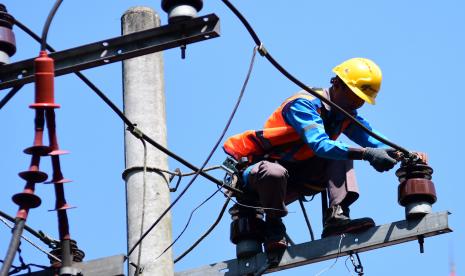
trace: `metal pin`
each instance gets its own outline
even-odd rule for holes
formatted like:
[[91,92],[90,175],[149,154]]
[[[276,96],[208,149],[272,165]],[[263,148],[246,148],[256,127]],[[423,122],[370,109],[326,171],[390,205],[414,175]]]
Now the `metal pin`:
[[424,235],[419,235],[418,238],[419,245],[420,249],[420,253],[424,253]]
[[186,55],[186,48],[187,48],[185,44],[183,45],[181,45],[181,58],[184,59],[185,59]]

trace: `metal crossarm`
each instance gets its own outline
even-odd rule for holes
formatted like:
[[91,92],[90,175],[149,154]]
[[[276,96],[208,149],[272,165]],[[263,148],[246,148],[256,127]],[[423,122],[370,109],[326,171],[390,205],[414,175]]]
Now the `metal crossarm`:
[[[124,276],[124,265],[125,259],[124,255],[118,255],[114,256],[98,259],[89,261],[81,263],[74,263],[73,265],[76,269],[80,271],[80,275],[89,276],[103,276],[101,275],[110,276]],[[54,270],[50,268],[45,270],[24,274],[18,276],[52,276],[56,275]]]
[[[55,75],[57,76],[79,71],[127,59],[193,43],[217,37],[220,35],[219,30],[219,18],[214,14],[208,15],[143,31],[117,37],[66,50],[53,53],[49,55],[55,62]],[[0,66],[0,89],[4,89],[23,84],[29,83],[34,81],[34,76],[33,59],[29,59],[22,61]]]
[[[408,221],[404,220],[378,226],[372,228],[364,232],[356,234],[346,234],[342,241],[340,236],[335,236],[310,242],[299,244],[288,248],[284,253],[278,265],[267,270],[266,273],[277,271],[326,260],[339,256],[348,255],[353,252],[362,252],[414,240],[421,240],[425,238],[450,232],[453,230],[448,226],[448,212],[444,211],[427,215],[421,219]],[[188,276],[245,275],[252,274],[260,269],[267,261],[266,254],[262,253],[248,259],[235,259],[217,263],[194,269],[175,273],[176,276]]]

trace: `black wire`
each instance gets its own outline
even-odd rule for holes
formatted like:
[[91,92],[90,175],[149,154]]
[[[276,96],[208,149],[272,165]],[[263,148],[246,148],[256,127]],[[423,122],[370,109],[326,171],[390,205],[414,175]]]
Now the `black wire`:
[[179,261],[193,250],[201,241],[211,233],[218,224],[223,216],[226,209],[230,201],[230,198],[227,198],[216,220],[215,221],[205,233],[192,245],[183,253],[179,256],[175,258],[174,263],[176,263]]
[[159,258],[167,252],[181,237],[184,233],[188,227],[190,223],[194,213],[202,206],[217,194],[222,187],[219,187],[218,189],[204,200],[192,210],[186,223],[183,229],[173,242],[166,248],[163,251],[155,260],[159,259]]
[[[190,163],[174,153],[170,151],[149,137],[139,130],[135,128],[135,126],[124,114],[105,94],[80,72],[75,72],[75,74],[95,92],[117,115],[128,127],[128,131],[132,134],[138,138],[140,137],[153,146],[167,155],[179,162],[193,171],[199,171],[199,168]],[[17,20],[15,20],[15,24],[21,29],[29,35],[35,40],[41,43],[41,38],[26,26]],[[217,179],[202,171],[201,171],[200,175],[201,175],[217,185],[222,185],[223,182]],[[243,191],[227,186],[224,187],[227,189],[233,191],[240,194]],[[47,44],[46,47],[51,52],[56,52],[51,46]]]
[[226,133],[239,106],[249,80],[253,67],[257,49],[258,48],[254,47],[253,52],[248,71],[240,92],[239,96],[233,109],[223,130],[220,136],[210,152],[208,156],[202,165],[190,181],[177,197],[168,207],[146,231],[142,236],[132,247],[128,252],[128,257],[135,249],[138,245],[153,229],[185,193],[190,187],[199,175],[203,170],[216,150]]
[[[43,242],[51,248],[55,248],[58,241],[53,239],[49,237],[45,234],[39,230],[40,231],[37,231],[25,224],[24,227],[24,229],[37,238]],[[15,219],[9,215],[0,210],[0,216],[4,218],[13,223],[15,222]]]
[[20,241],[20,243],[17,250],[18,254],[18,258],[20,262],[21,266],[21,268],[26,269],[28,270],[28,274],[32,273],[31,272],[31,270],[30,266],[26,265],[22,256],[21,243]]
[[49,14],[43,27],[41,42],[41,51],[45,51],[47,43],[46,44],[48,32],[52,21],[59,7],[63,1],[64,0],[57,0],[51,10]]
[[311,240],[312,241],[316,240],[315,239],[314,235],[310,221],[310,220],[306,211],[302,198],[298,198],[300,199],[298,200],[304,216],[306,224],[310,234]]
[[274,59],[268,51],[264,49],[263,44],[251,26],[242,14],[227,0],[221,0],[238,18],[248,31],[254,41],[256,45],[260,47],[260,53],[267,58],[268,61],[280,72],[291,81],[314,96],[343,114],[352,121],[363,130],[371,136],[389,146],[402,152],[408,156],[412,155],[409,151],[398,145],[386,139],[375,133],[369,129],[350,114],[342,108],[333,102],[325,98],[307,86],[291,74]]
[[19,246],[22,233],[25,223],[25,219],[19,218],[18,217],[15,221],[15,226],[14,224],[13,232],[7,252],[5,259],[3,260],[3,264],[0,271],[0,275],[3,276],[7,274],[10,269]]
[[4,96],[0,102],[0,109],[1,109],[10,101],[12,97],[16,95],[16,94],[23,86],[24,85],[19,85],[14,87],[7,93],[8,94]]

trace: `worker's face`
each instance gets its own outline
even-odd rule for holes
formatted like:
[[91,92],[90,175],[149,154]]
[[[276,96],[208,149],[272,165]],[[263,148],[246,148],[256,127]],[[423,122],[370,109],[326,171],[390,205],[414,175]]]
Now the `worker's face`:
[[365,102],[365,101],[356,95],[344,82],[339,80],[335,83],[333,87],[335,91],[334,91],[333,95],[332,100],[342,108],[348,112],[353,111],[361,107],[362,107]]

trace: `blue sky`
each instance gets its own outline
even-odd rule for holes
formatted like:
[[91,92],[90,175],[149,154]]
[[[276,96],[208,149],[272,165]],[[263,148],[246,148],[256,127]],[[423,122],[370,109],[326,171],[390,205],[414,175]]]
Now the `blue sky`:
[[[459,173],[463,168],[465,151],[461,143],[464,95],[463,86],[465,4],[460,0],[428,1],[294,1],[233,1],[248,19],[272,55],[297,77],[310,86],[328,87],[332,67],[351,57],[367,57],[378,63],[383,72],[383,85],[375,106],[364,106],[360,111],[379,131],[403,147],[428,153],[439,200],[433,207],[435,211],[449,210],[453,233],[426,239],[424,254],[419,254],[417,242],[412,242],[360,254],[367,275],[448,275],[450,251],[454,257],[458,275],[465,275],[464,259],[459,250],[464,244],[465,227],[463,202],[464,180]],[[69,211],[71,234],[87,255],[87,260],[126,252],[126,223],[124,183],[120,176],[124,168],[123,147],[123,125],[104,103],[73,75],[56,78],[56,101],[63,107],[56,111],[60,146],[72,153],[62,158],[62,166],[65,177],[75,180],[65,187],[68,203],[79,207]],[[221,132],[236,99],[246,73],[253,46],[253,42],[240,23],[219,0],[206,2],[200,15],[215,13],[221,18],[221,37],[187,47],[187,59],[181,61],[179,48],[164,52],[168,140],[168,148],[199,167]],[[120,16],[130,7],[140,5],[152,7],[160,12],[162,24],[166,24],[166,14],[160,9],[160,1],[64,1],[50,28],[48,42],[57,49],[65,49],[120,35]],[[21,151],[31,145],[33,136],[33,111],[27,107],[33,100],[33,85],[28,85],[0,111],[2,154],[0,158],[1,187],[0,210],[14,215],[18,207],[9,199],[25,185],[16,173],[27,169],[30,159]],[[258,57],[242,103],[228,133],[230,135],[249,129],[258,129],[282,100],[300,89],[282,76],[264,59]],[[380,174],[363,162],[356,162],[356,169],[362,197],[352,207],[352,217],[371,216],[379,225],[403,219],[403,208],[397,204],[397,179],[392,171]],[[197,249],[174,267],[178,271],[232,258],[235,250],[229,239],[229,219],[226,215],[216,230]],[[18,20],[40,34],[47,15],[54,1],[5,0],[4,4]],[[194,215],[193,221],[183,237],[174,247],[174,256],[178,255],[202,234],[215,219],[224,199],[220,194],[210,201]],[[193,208],[215,190],[215,186],[200,177],[173,211],[173,237],[180,232]],[[83,71],[89,78],[122,109],[121,63]],[[57,237],[56,214],[46,211],[54,206],[53,186],[37,185],[37,193],[42,199],[42,205],[29,213],[28,225]],[[293,204],[285,221],[290,235],[297,242],[306,242],[309,238],[298,204]],[[11,60],[16,61],[37,56],[40,46],[15,27],[18,52]],[[332,264],[328,261],[281,272],[275,275],[313,275]],[[319,198],[306,205],[316,233],[321,232]],[[48,264],[46,257],[24,242],[23,251],[26,262]],[[0,226],[0,257],[6,254],[10,233],[6,227]],[[326,275],[349,275],[342,258]],[[226,157],[220,148],[214,155],[209,165],[219,165]],[[186,168],[170,159],[170,170],[179,167],[187,173]],[[49,161],[43,161],[43,170],[50,172]]]

